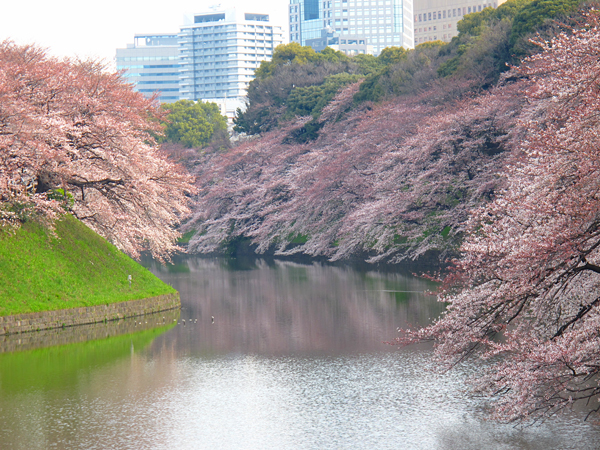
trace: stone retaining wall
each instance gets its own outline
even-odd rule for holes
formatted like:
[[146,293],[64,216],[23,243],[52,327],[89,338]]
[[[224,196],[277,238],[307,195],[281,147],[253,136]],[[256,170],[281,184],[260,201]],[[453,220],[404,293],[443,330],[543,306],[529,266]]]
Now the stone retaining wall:
[[32,313],[0,317],[0,335],[19,333],[87,324],[96,323],[148,314],[177,308],[181,307],[179,293],[174,293],[143,299],[110,304],[61,310]]
[[61,328],[48,329],[34,332],[0,335],[0,354],[10,352],[22,351],[103,339],[114,336],[130,334],[172,324],[176,324],[180,317],[180,309],[173,309],[152,314],[147,314],[142,317],[134,317],[118,320]]

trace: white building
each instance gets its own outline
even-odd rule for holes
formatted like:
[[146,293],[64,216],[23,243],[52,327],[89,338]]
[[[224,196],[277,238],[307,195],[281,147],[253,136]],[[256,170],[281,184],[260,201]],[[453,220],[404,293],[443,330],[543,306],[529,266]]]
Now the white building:
[[395,47],[414,48],[413,19],[413,0],[291,0],[289,7],[290,42],[295,42],[313,47],[318,52],[329,46],[350,55],[365,53],[377,55],[386,47]]
[[193,100],[210,99],[238,99],[246,95],[249,82],[254,78],[254,72],[261,62],[272,58],[274,48],[283,42],[282,28],[270,23],[268,14],[260,14],[230,9],[186,16],[179,35],[180,98]]
[[128,44],[126,49],[116,49],[116,62],[117,70],[125,70],[124,75],[134,85],[134,89],[149,97],[158,91],[160,101],[169,103],[179,100],[179,57],[178,36],[175,32],[171,34],[135,34],[134,44]]

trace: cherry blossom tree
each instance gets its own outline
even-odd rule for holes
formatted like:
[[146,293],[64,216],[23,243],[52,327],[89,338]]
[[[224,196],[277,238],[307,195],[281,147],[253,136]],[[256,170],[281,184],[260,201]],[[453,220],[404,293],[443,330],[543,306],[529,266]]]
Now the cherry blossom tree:
[[512,145],[511,137],[520,135],[516,117],[523,101],[511,83],[500,91],[481,96],[452,98],[447,102],[438,101],[445,93],[460,91],[443,85],[434,86],[427,92],[378,105],[368,104],[361,108],[348,109],[360,84],[353,84],[342,90],[324,110],[318,120],[321,127],[317,140],[299,144],[292,138],[311,118],[303,118],[225,153],[206,153],[198,167],[199,200],[192,218],[185,226],[198,232],[190,241],[190,252],[213,252],[228,242],[243,237],[250,239],[258,252],[272,251],[284,255],[299,253],[327,257],[334,260],[357,255],[376,261],[399,261],[406,258],[418,259],[430,255],[443,258],[456,248],[456,241],[462,234],[469,210],[488,197],[500,180],[495,174],[501,167],[504,151]]
[[49,224],[59,215],[68,211],[123,250],[136,257],[142,249],[149,249],[156,257],[166,256],[175,249],[178,233],[174,228],[180,217],[188,211],[186,194],[193,193],[192,178],[158,152],[153,136],[161,132],[159,121],[162,116],[157,104],[135,92],[119,74],[110,73],[100,64],[88,61],[60,60],[48,57],[44,50],[30,46],[18,46],[9,41],[0,43],[0,204],[0,220],[3,225],[17,226],[29,217],[35,217]]
[[440,300],[448,302],[447,312],[428,328],[405,331],[398,340],[399,344],[434,339],[437,355],[451,365],[475,354],[489,361],[489,370],[474,381],[478,390],[496,398],[495,416],[508,421],[547,416],[581,402],[592,413],[600,412],[600,153],[600,88],[600,29],[597,13],[590,13],[585,26],[559,35],[551,41],[537,41],[543,51],[512,70],[508,77],[521,78],[526,85],[524,92],[529,106],[520,114],[520,124],[528,131],[507,162],[505,190],[492,202],[476,210],[468,223],[470,233],[462,247],[462,256],[451,275],[445,281]]

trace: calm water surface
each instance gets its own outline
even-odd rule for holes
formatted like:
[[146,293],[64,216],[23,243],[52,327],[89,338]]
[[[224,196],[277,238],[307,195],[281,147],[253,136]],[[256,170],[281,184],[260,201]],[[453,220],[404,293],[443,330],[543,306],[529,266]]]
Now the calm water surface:
[[[180,291],[183,307],[180,313],[90,327],[65,334],[60,330],[38,337],[45,347],[14,352],[15,341],[0,343],[0,407],[0,449],[458,449],[600,449],[600,427],[573,415],[553,419],[540,426],[518,429],[486,421],[483,403],[467,394],[464,380],[478,369],[474,365],[444,374],[434,371],[427,346],[399,350],[382,342],[395,336],[397,327],[426,324],[443,309],[427,291],[434,286],[409,275],[319,264],[188,258],[171,267],[152,266],[153,271]],[[82,341],[81,332],[101,339]],[[40,346],[22,341],[20,348]],[[54,340],[71,344],[49,346]]]

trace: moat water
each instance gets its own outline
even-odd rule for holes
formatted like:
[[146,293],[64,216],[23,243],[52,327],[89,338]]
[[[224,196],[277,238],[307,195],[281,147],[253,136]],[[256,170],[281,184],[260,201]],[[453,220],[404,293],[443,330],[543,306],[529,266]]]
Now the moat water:
[[398,348],[384,343],[396,336],[398,327],[427,324],[444,309],[429,292],[434,287],[429,281],[406,274],[373,268],[258,260],[247,261],[188,257],[166,267],[151,263],[151,270],[181,292],[182,310],[138,319],[8,338],[0,346],[0,449],[457,449],[600,449],[600,427],[574,413],[550,419],[541,425],[517,428],[488,421],[485,402],[470,395],[466,379],[478,371],[476,364],[441,374],[431,361],[431,347]]

